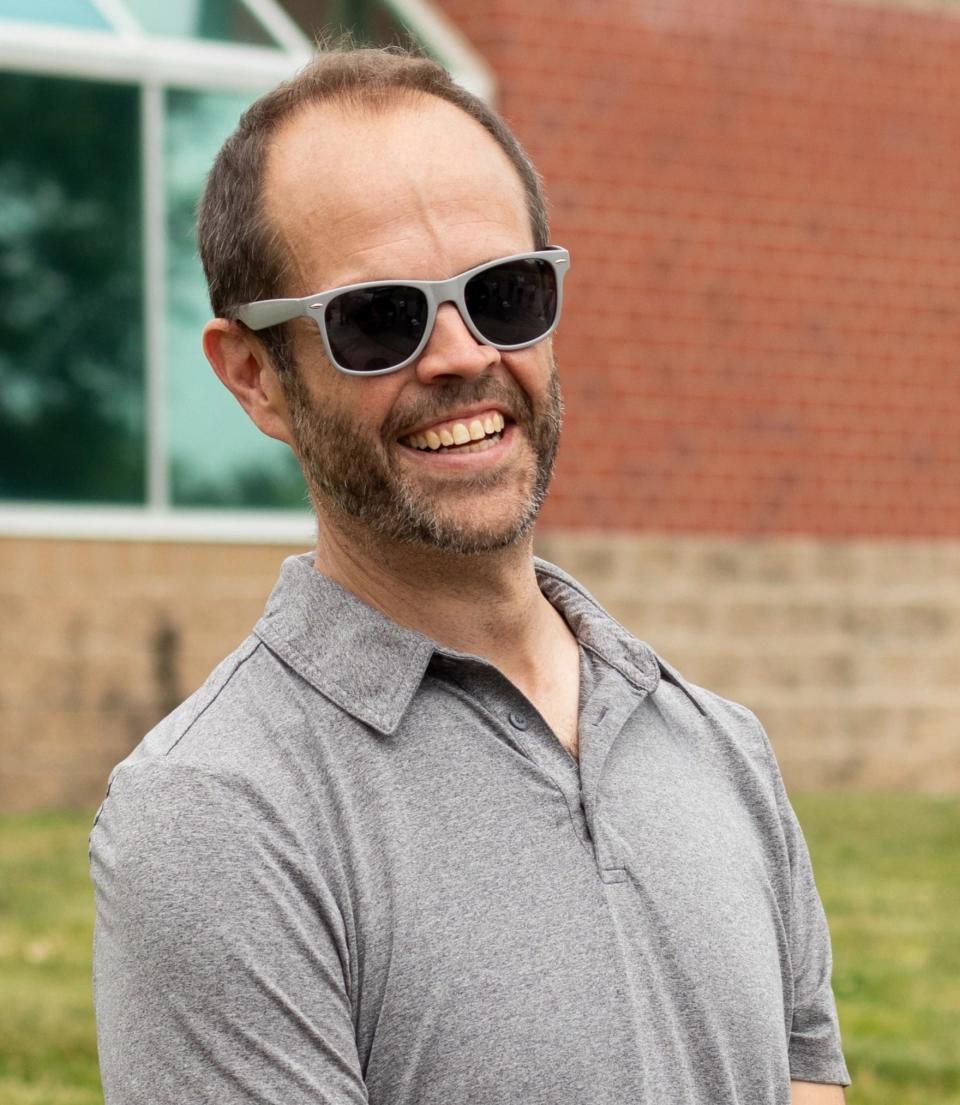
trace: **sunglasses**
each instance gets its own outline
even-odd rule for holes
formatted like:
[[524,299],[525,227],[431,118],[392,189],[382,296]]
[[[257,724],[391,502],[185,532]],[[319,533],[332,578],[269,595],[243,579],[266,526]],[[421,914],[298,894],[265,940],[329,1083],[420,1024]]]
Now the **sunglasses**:
[[300,298],[257,301],[237,308],[232,314],[254,332],[306,315],[319,326],[328,357],[338,370],[351,375],[379,375],[398,371],[419,357],[431,337],[439,305],[454,302],[467,328],[478,341],[502,351],[521,350],[543,340],[555,329],[561,309],[563,277],[569,265],[569,252],[555,245],[546,249],[511,256],[482,264],[444,281],[383,281],[355,284]]

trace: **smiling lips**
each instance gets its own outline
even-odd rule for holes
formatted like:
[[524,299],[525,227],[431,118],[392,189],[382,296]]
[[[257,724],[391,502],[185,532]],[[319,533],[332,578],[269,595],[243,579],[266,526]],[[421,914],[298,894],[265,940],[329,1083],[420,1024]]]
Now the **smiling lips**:
[[493,441],[498,440],[505,425],[505,420],[499,412],[489,411],[467,421],[454,421],[439,424],[423,432],[413,434],[400,439],[401,444],[417,449],[434,451],[457,448],[486,440]]

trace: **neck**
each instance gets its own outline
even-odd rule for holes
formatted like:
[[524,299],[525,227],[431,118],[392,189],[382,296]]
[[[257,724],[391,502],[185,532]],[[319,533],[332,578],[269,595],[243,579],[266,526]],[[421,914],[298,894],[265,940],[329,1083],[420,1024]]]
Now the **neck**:
[[515,680],[533,674],[543,653],[544,635],[567,631],[565,623],[539,590],[534,568],[532,534],[508,548],[472,555],[449,553],[433,548],[371,541],[368,534],[351,534],[322,518],[314,562],[315,568],[400,625],[417,630],[448,647],[486,658]]

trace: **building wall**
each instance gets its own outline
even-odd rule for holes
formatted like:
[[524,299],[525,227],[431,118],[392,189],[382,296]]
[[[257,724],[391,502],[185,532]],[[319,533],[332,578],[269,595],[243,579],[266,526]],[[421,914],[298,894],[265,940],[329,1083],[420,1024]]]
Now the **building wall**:
[[[903,789],[936,792],[960,790],[956,719],[960,711],[960,542],[882,542],[781,538],[746,542],[715,537],[641,536],[552,531],[540,536],[539,551],[581,578],[617,617],[693,680],[753,707],[767,727],[791,788]],[[74,805],[93,809],[102,797],[108,772],[160,718],[200,685],[213,666],[244,639],[261,611],[284,555],[300,550],[255,546],[0,539],[0,811]]]
[[550,525],[651,533],[812,534],[824,536],[957,537],[960,529],[960,7],[797,0],[568,0],[440,0],[440,4],[497,72],[501,106],[543,171],[553,203],[554,240],[571,248],[569,303],[557,345],[568,404],[568,425],[555,494],[544,518]]
[[[960,212],[960,12],[912,5],[766,0],[568,0],[437,0],[499,74],[501,105],[545,175],[553,205],[555,236],[573,255],[567,310],[556,345],[569,409],[557,476],[539,531],[542,552],[579,575],[625,623],[694,679],[755,708],[768,728],[792,786],[960,788]],[[278,548],[4,538],[0,549],[0,808],[96,803],[111,767],[246,634],[263,605],[284,551]]]
[[767,728],[789,787],[796,789],[906,790],[939,794],[960,791],[960,542],[847,540],[786,537],[745,540],[716,537],[645,536],[567,532],[542,536],[539,550],[584,580],[608,609],[690,679],[752,708]]
[[269,547],[238,547],[194,544],[0,539],[0,688],[0,810],[96,805],[102,796],[109,769],[135,746],[146,731],[201,683],[212,666],[243,640],[262,608],[283,551]]

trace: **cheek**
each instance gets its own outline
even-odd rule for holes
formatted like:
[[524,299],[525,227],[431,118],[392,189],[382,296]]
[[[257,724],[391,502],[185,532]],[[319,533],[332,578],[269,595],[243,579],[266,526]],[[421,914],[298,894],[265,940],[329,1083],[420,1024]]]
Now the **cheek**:
[[360,434],[372,440],[383,440],[386,445],[392,436],[390,427],[392,415],[396,408],[402,381],[396,379],[404,373],[393,376],[364,378],[341,375],[331,397],[341,412],[348,416]]
[[335,371],[329,363],[320,329],[308,318],[299,318],[289,323],[291,338],[291,348],[297,364],[308,377],[314,378],[321,374]]
[[549,390],[551,376],[553,372],[553,361],[552,344],[549,340],[529,349],[503,355],[505,364],[516,383],[536,406],[541,405]]
[[365,378],[349,376],[336,369],[325,355],[322,338],[313,326],[311,335],[298,334],[295,346],[296,360],[302,384],[312,409],[336,415],[339,419],[349,421],[360,433],[380,436],[382,426],[393,408],[401,381],[396,378],[403,375]]

